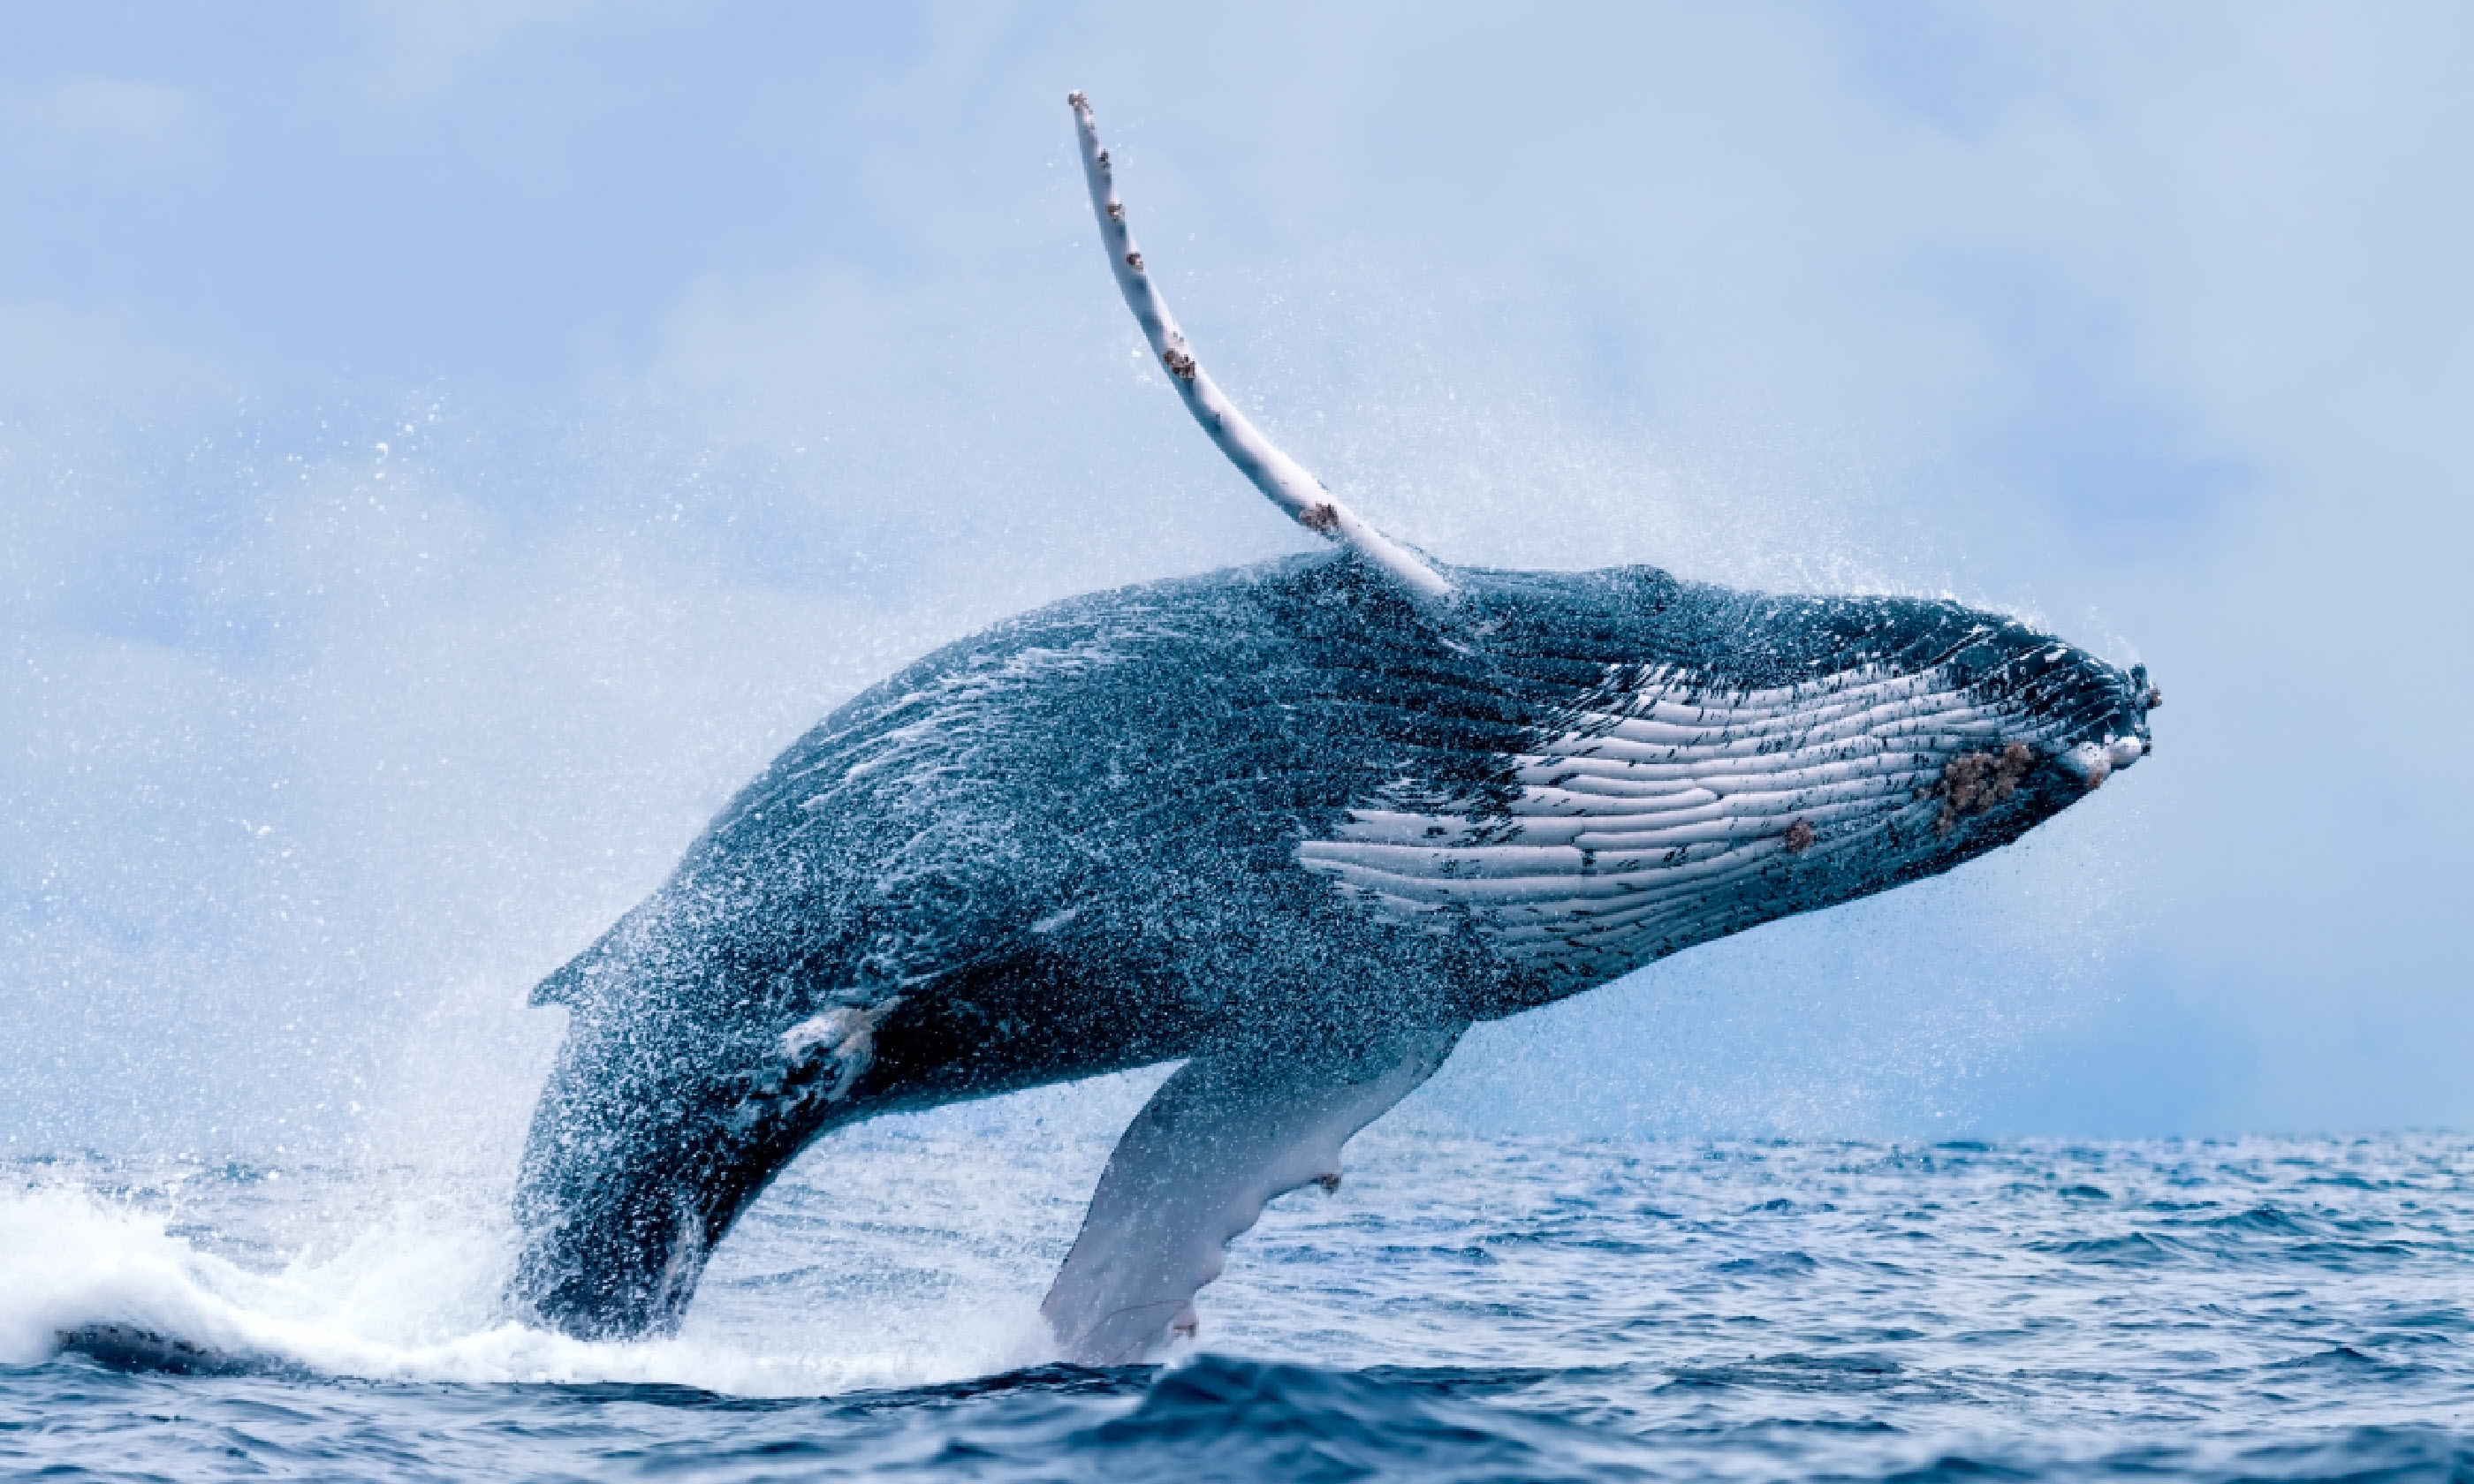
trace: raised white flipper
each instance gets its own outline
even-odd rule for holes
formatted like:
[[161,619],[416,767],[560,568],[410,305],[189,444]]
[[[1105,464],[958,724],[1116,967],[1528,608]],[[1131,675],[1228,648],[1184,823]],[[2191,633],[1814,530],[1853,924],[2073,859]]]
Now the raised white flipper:
[[1088,186],[1101,236],[1121,292],[1187,407],[1208,437],[1272,502],[1307,530],[1352,548],[1414,598],[1436,605],[1451,601],[1452,585],[1427,562],[1369,525],[1300,465],[1273,443],[1231,402],[1204,371],[1168,307],[1131,236],[1123,203],[1116,194],[1110,155],[1101,144],[1087,97],[1078,90],[1068,96],[1077,120]]
[[1324,1057],[1285,1057],[1257,1048],[1197,1057],[1163,1084],[1123,1135],[1102,1177],[1079,1237],[1040,1308],[1065,1360],[1093,1365],[1138,1363],[1175,1334],[1193,1332],[1195,1293],[1222,1273],[1226,1243],[1251,1227],[1271,1199],[1316,1182],[1337,1185],[1344,1143],[1427,1079],[1442,1064],[1463,1028],[1455,1024],[1405,1037],[1385,1050],[1339,1065]]

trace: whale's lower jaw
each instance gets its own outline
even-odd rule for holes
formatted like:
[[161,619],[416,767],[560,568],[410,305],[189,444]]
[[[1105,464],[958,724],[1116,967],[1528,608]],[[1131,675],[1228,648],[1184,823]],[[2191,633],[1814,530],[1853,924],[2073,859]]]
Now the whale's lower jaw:
[[1331,837],[1300,843],[1296,859],[1378,918],[1443,931],[1469,923],[1501,954],[1571,990],[1608,981],[1662,956],[1783,916],[1818,909],[1935,873],[2017,837],[2144,754],[2146,743],[2098,718],[2035,709],[1942,666],[1913,675],[1868,667],[1777,690],[1703,694],[1672,671],[1636,677],[1501,760],[1513,791],[1461,810],[1357,808]]

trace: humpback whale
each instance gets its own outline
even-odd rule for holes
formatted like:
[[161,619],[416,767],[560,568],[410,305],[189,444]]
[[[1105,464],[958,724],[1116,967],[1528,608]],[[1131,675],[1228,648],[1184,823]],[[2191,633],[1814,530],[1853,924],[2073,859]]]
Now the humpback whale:
[[522,1240],[509,1299],[520,1314],[586,1338],[660,1333],[677,1325],[710,1252],[772,1177],[816,1137],[870,1116],[1181,1060],[1121,1137],[1041,1312],[1063,1357],[1097,1364],[1139,1360],[1195,1326],[1194,1298],[1271,1198],[1339,1175],[1342,1145],[1430,1076],[1467,1027],[1579,993],[1701,943],[1932,875],[2020,837],[2147,753],[2150,681],[2009,618],[1937,600],[1763,595],[1696,583],[1649,567],[1539,573],[1446,564],[1385,539],[1260,434],[1202,370],[1135,247],[1085,98],[1072,95],[1101,240],[1153,352],[1204,430],[1276,505],[1333,544],[1322,553],[1069,599],[936,651],[833,711],[728,803],[661,887],[534,991],[570,1018],[531,1125],[515,1201]]

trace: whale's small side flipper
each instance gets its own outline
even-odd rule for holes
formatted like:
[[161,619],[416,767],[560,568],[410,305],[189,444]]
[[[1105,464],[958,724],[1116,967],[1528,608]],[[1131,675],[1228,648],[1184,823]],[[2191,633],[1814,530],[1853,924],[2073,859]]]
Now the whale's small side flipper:
[[1268,1201],[1314,1182],[1337,1185],[1344,1143],[1425,1081],[1443,1063],[1464,1027],[1452,1024],[1402,1035],[1376,1051],[1339,1057],[1255,1046],[1199,1055],[1164,1083],[1125,1132],[1105,1168],[1077,1240],[1040,1308],[1067,1361],[1095,1365],[1136,1363],[1173,1334],[1194,1331],[1194,1295],[1221,1273],[1225,1244],[1251,1227]]

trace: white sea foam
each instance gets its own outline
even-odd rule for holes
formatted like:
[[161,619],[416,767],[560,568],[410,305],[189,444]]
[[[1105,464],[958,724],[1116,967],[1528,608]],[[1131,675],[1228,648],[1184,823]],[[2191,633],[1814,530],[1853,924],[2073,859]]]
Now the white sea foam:
[[768,1316],[761,1301],[705,1305],[678,1337],[641,1342],[587,1342],[508,1321],[497,1304],[513,1244],[503,1225],[433,1209],[402,1209],[329,1253],[310,1245],[272,1267],[233,1259],[183,1235],[165,1214],[65,1182],[0,1193],[0,1365],[38,1363],[61,1350],[64,1334],[109,1327],[196,1351],[238,1368],[406,1381],[667,1383],[744,1396],[813,1395],[937,1381],[1002,1369],[1019,1359],[1037,1290],[929,1305],[928,1324],[834,1324],[865,1304],[798,1304]]
[[1166,1068],[936,1113],[882,1120],[822,1141],[781,1178],[718,1252],[680,1334],[647,1342],[589,1343],[509,1321],[500,1304],[515,1246],[503,1178],[448,1178],[431,1169],[297,1166],[281,1170],[162,1161],[47,1161],[0,1174],[0,1365],[36,1363],[61,1351],[62,1333],[109,1325],[185,1345],[248,1367],[382,1380],[667,1383],[740,1396],[809,1396],[959,1379],[1046,1358],[1035,1304],[1072,1235],[1113,1137]]

